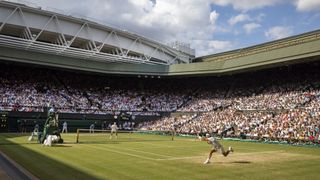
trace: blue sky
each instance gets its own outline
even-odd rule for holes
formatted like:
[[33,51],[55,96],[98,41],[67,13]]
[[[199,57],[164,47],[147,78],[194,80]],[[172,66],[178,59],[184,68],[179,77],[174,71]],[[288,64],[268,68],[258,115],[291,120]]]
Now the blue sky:
[[190,44],[192,48],[196,49],[196,56],[201,56],[255,45],[286,37],[320,29],[320,0],[9,0],[11,1],[18,2],[33,6],[40,6],[44,9],[56,11],[57,9],[65,14],[88,19],[123,29],[166,43],[179,41]]
[[[284,3],[278,5],[265,7],[263,8],[246,11],[245,12],[236,10],[231,6],[225,6],[225,7],[214,5],[213,4],[211,8],[220,14],[218,19],[216,23],[219,27],[223,27],[227,31],[217,31],[212,34],[214,39],[218,40],[223,41],[227,40],[232,42],[233,44],[232,48],[238,48],[250,46],[266,42],[293,35],[295,35],[315,30],[320,29],[320,7],[318,11],[298,11],[294,5],[289,3]],[[247,19],[240,21],[233,25],[228,22],[233,17],[239,16],[239,14],[246,15]],[[267,31],[275,27],[281,27],[286,31],[280,32],[275,31],[279,36],[272,35],[272,31]],[[245,26],[249,24],[255,24],[254,28],[250,31],[246,31]]]

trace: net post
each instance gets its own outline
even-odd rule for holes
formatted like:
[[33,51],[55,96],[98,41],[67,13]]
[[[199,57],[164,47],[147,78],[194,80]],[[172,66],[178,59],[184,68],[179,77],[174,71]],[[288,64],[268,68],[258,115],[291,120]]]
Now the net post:
[[79,143],[79,129],[77,129],[76,144],[77,143]]

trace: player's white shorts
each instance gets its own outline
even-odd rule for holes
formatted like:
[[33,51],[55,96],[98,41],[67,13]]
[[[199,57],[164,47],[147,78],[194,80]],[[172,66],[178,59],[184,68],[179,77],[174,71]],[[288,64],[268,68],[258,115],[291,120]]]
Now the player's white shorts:
[[111,134],[116,133],[117,135],[117,130],[111,130]]
[[222,153],[224,153],[225,152],[223,146],[219,145],[212,145],[212,150],[218,151]]

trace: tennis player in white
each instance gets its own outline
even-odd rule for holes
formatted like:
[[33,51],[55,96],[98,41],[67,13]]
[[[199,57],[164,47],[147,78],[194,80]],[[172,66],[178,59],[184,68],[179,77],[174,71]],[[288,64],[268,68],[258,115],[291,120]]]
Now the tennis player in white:
[[116,135],[116,139],[118,139],[118,135],[117,132],[118,128],[116,122],[114,122],[114,123],[111,127],[110,139],[112,139],[114,133]]
[[219,151],[226,157],[231,152],[233,152],[233,150],[231,146],[229,147],[227,151],[225,151],[223,146],[219,143],[218,139],[215,137],[210,136],[210,134],[206,134],[206,136],[204,137],[199,136],[199,139],[202,141],[206,141],[207,143],[212,145],[212,147],[209,153],[209,155],[205,162],[203,163],[206,164],[210,163],[210,159],[211,159],[213,153]]
[[62,131],[62,133],[68,133],[67,127],[67,123],[68,122],[64,121]]

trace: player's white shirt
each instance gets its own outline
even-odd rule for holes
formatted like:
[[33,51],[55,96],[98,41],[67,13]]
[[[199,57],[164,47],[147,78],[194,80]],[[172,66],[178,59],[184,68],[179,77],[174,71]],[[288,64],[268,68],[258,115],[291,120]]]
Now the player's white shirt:
[[34,131],[32,132],[38,132],[39,130],[39,126],[37,124],[34,128]]
[[207,137],[208,141],[207,140],[208,144],[212,144],[213,148],[218,149],[220,149],[222,146],[217,139],[218,138],[213,137],[209,137],[208,139]]
[[117,131],[118,129],[117,125],[113,124],[111,127],[111,131]]

